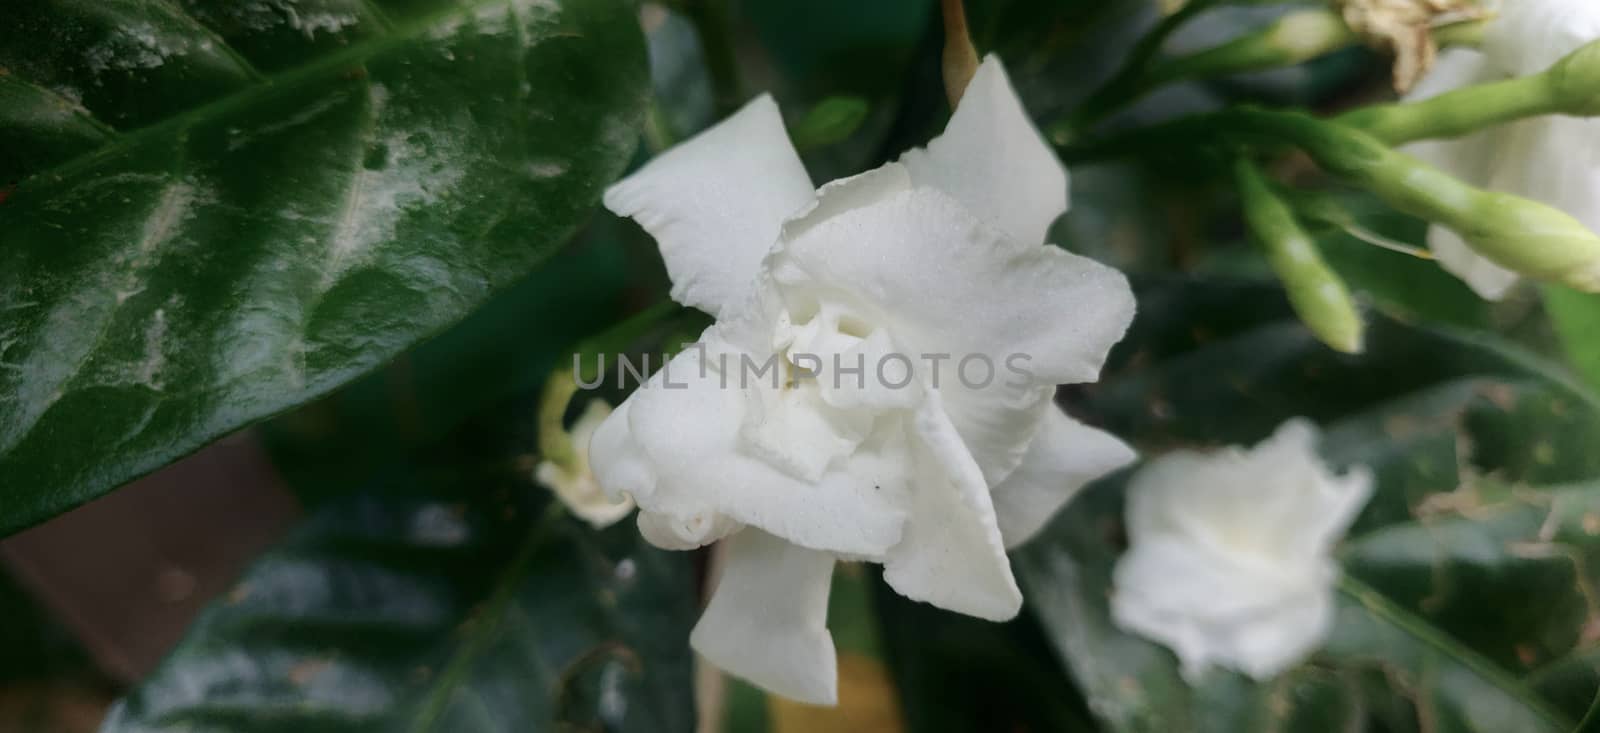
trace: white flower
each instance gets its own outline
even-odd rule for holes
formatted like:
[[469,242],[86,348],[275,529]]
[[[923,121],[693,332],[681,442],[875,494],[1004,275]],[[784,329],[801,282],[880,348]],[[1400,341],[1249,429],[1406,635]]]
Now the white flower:
[[[1559,116],[1546,116],[1517,121],[1454,140],[1420,142],[1406,147],[1407,152],[1473,185],[1537,200],[1565,211],[1593,230],[1600,230],[1600,120]],[[1489,23],[1481,49],[1452,49],[1442,53],[1433,70],[1410,95],[1411,100],[1427,99],[1465,86],[1540,73],[1587,43],[1600,38],[1600,4],[1592,0],[1511,0],[1501,3],[1500,16]],[[1519,276],[1472,250],[1459,235],[1436,224],[1429,233],[1429,243],[1443,268],[1459,277],[1486,299],[1499,300],[1515,283]]]
[[1131,479],[1127,491],[1127,529],[1131,547],[1115,567],[1112,612],[1118,626],[1169,646],[1179,657],[1185,676],[1193,680],[1215,663],[1264,680],[1292,665],[1321,644],[1333,621],[1332,586],[1339,574],[1330,552],[1370,496],[1372,477],[1364,467],[1334,476],[1315,453],[1317,431],[1310,422],[1298,418],[1286,423],[1271,437],[1250,450],[1230,449],[1211,454],[1176,452],[1153,461]]
[[[1057,384],[1095,380],[1107,352],[1129,326],[1135,303],[1121,273],[1043,243],[1048,225],[1067,208],[1067,176],[1020,105],[997,58],[983,62],[943,135],[891,165],[814,190],[770,98],[761,96],[731,118],[656,159],[606,193],[606,206],[641,223],[657,240],[674,284],[673,298],[716,315],[717,323],[627,400],[593,437],[595,469],[603,488],[638,500],[640,530],[655,545],[688,550],[732,534],[726,572],[690,641],[710,662],[776,692],[805,702],[832,703],[836,694],[834,649],[824,623],[830,576],[836,559],[882,562],[887,583],[905,596],[989,620],[1011,618],[1022,601],[1004,549],[1030,536],[1081,485],[1133,459],[1122,442],[1070,419],[1051,402]],[[950,355],[935,370],[925,356]],[[865,378],[833,366],[849,368],[865,364]],[[966,381],[957,363],[970,355]],[[778,367],[757,376],[768,358]],[[996,371],[985,381],[983,359]]]
[[611,406],[597,399],[590,402],[573,426],[570,434],[573,448],[573,466],[562,466],[548,460],[539,463],[535,471],[535,480],[555,493],[571,512],[596,528],[605,528],[627,516],[634,509],[634,501],[625,497],[615,501],[607,496],[596,480],[591,467],[588,448],[592,435],[612,412]]

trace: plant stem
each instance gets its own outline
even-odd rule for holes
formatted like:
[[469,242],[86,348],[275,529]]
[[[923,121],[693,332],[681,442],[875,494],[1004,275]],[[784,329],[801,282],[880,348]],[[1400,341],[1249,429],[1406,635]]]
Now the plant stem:
[[1142,77],[1168,39],[1189,20],[1217,4],[1221,0],[1191,0],[1177,11],[1161,19],[1154,28],[1138,41],[1117,71],[1084,101],[1075,113],[1051,126],[1049,134],[1052,139],[1065,140],[1147,93],[1149,89]]
[[1337,13],[1327,9],[1304,10],[1290,13],[1271,25],[1216,47],[1178,58],[1158,60],[1153,52],[1189,17],[1215,4],[1217,0],[1196,0],[1166,20],[1144,39],[1126,64],[1113,78],[1088,98],[1073,115],[1051,127],[1051,139],[1062,145],[1105,118],[1160,87],[1183,81],[1216,77],[1295,65],[1352,45],[1359,40]]
[[1423,139],[1458,137],[1497,125],[1532,117],[1555,114],[1585,116],[1600,115],[1600,70],[1600,41],[1583,47],[1544,72],[1526,77],[1469,86],[1416,102],[1380,105],[1354,110],[1336,118],[1339,123],[1362,130],[1392,146]]

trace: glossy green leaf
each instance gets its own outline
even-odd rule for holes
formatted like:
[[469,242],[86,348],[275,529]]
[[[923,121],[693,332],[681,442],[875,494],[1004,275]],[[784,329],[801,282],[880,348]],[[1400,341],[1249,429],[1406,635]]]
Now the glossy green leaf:
[[574,242],[540,264],[532,274],[504,289],[454,327],[406,352],[390,364],[343,387],[335,393],[268,421],[260,427],[277,467],[304,504],[314,505],[327,497],[351,492],[376,470],[426,450],[474,416],[498,409],[508,414],[531,418],[543,380],[571,345],[621,318],[634,294],[630,292],[626,252],[613,234],[622,223],[601,213]]
[[189,0],[52,0],[8,5],[0,35],[0,177],[18,181],[0,210],[0,535],[37,522],[176,458],[227,432],[330,391],[456,321],[531,268],[573,234],[635,148],[646,88],[643,45],[633,4],[622,0],[330,0],[236,3]]
[[400,478],[328,504],[249,570],[231,592],[210,606],[163,665],[113,711],[102,731],[231,731],[546,731],[597,730],[670,733],[694,730],[691,659],[686,640],[698,606],[689,554],[659,551],[644,544],[630,522],[598,533],[541,499],[542,492],[526,483],[472,473],[448,473],[426,479],[427,489]]
[[1334,633],[1308,663],[1263,684],[1217,670],[1193,686],[1183,680],[1168,649],[1115,628],[1107,609],[1112,567],[1121,551],[1122,477],[1101,481],[1080,497],[1013,561],[1030,605],[1102,722],[1117,731],[1214,730],[1567,731],[1576,715],[1533,692],[1533,670],[1581,648],[1591,613],[1589,557],[1600,543],[1600,491],[1589,484],[1553,485],[1600,477],[1600,411],[1593,397],[1554,368],[1512,347],[1472,333],[1418,327],[1369,313],[1369,351],[1359,356],[1336,355],[1298,325],[1276,288],[1244,282],[1163,280],[1140,285],[1141,314],[1099,383],[1069,394],[1074,412],[1137,443],[1148,456],[1176,447],[1257,442],[1288,417],[1307,415],[1324,425],[1323,453],[1333,465],[1367,464],[1379,479],[1375,494],[1340,553],[1347,572]]

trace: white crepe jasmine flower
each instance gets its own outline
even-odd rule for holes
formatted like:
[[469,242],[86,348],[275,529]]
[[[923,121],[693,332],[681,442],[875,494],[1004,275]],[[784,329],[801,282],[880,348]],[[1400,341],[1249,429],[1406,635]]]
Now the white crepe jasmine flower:
[[[1517,121],[1454,140],[1428,141],[1407,146],[1406,151],[1458,178],[1487,189],[1526,197],[1559,208],[1593,230],[1600,231],[1600,120],[1560,116],[1545,116]],[[1489,23],[1480,49],[1451,49],[1443,52],[1433,70],[1410,95],[1411,100],[1427,99],[1465,86],[1540,73],[1585,44],[1600,38],[1600,4],[1591,0],[1510,0],[1500,4],[1500,16]],[[1518,275],[1472,250],[1458,234],[1436,224],[1429,232],[1429,243],[1442,267],[1462,279],[1485,299],[1500,300],[1518,280]]]
[[1131,479],[1127,489],[1127,530],[1131,546],[1114,569],[1113,617],[1118,626],[1169,646],[1179,657],[1185,677],[1194,680],[1214,663],[1264,680],[1287,668],[1321,644],[1333,621],[1332,586],[1340,572],[1330,553],[1370,496],[1373,477],[1363,466],[1335,477],[1316,454],[1317,428],[1307,420],[1294,419],[1281,426],[1273,436],[1249,450],[1233,448],[1207,454],[1179,451],[1152,461]]
[[666,548],[691,549],[731,535],[725,573],[690,641],[707,660],[772,691],[804,702],[830,704],[836,700],[835,652],[824,622],[832,568],[839,559],[882,562],[887,583],[907,597],[990,620],[1015,616],[1022,601],[1004,550],[1034,533],[1077,488],[1133,459],[1121,441],[1071,420],[1051,402],[1057,384],[1096,380],[1107,352],[1129,326],[1135,302],[1122,274],[1043,242],[1048,227],[1067,207],[1067,174],[1027,117],[997,58],[981,64],[942,137],[878,169],[814,189],[769,97],[758,98],[732,117],[663,155],[605,193],[607,208],[635,219],[657,239],[673,282],[673,298],[716,315],[718,322],[628,399],[594,436],[591,450],[600,484],[614,495],[631,494],[640,504],[639,528],[648,540]]
[[607,496],[596,480],[590,463],[588,447],[593,434],[612,412],[612,408],[603,400],[595,399],[589,403],[570,431],[570,438],[573,448],[568,465],[549,460],[540,461],[535,470],[535,480],[553,492],[573,514],[598,529],[607,527],[626,517],[634,508],[634,502],[626,497],[615,500]]

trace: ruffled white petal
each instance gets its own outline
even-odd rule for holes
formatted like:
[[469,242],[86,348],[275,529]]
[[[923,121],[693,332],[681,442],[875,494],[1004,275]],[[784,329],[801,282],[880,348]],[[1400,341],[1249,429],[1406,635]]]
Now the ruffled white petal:
[[1176,534],[1221,552],[1240,550],[1239,558],[1258,559],[1269,556],[1281,559],[1313,557],[1326,553],[1370,495],[1371,475],[1359,466],[1340,477],[1331,472],[1316,453],[1317,429],[1307,421],[1298,419],[1287,422],[1253,449],[1230,448],[1208,453],[1178,452],[1159,457],[1132,479],[1128,489],[1128,529],[1131,540]]
[[1127,528],[1131,546],[1114,571],[1113,615],[1119,626],[1166,644],[1178,655],[1187,674],[1197,674],[1211,664],[1221,664],[1260,678],[1273,676],[1319,645],[1331,620],[1331,586],[1338,573],[1330,552],[1370,496],[1372,476],[1362,467],[1336,477],[1315,453],[1317,432],[1311,423],[1294,419],[1252,450],[1230,449],[1208,454],[1177,452],[1154,461],[1131,480],[1127,490]]
[[[981,223],[956,200],[936,190],[919,188],[895,192],[869,206],[857,207],[813,224],[780,244],[769,264],[775,282],[791,310],[805,311],[818,290],[849,298],[869,322],[888,327],[905,347],[928,353],[984,354],[997,359],[1020,353],[1034,385],[1072,383],[1095,380],[1111,346],[1124,334],[1133,317],[1134,299],[1125,277],[1114,269],[1057,248],[1025,244]],[[946,363],[945,374],[955,378],[957,365]]]
[[750,390],[736,388],[737,376],[718,368],[718,356],[730,354],[736,360],[740,353],[718,346],[714,328],[703,342],[713,346],[685,350],[632,395],[598,430],[590,446],[597,479],[611,495],[631,494],[643,511],[660,514],[681,523],[722,515],[736,523],[754,526],[805,547],[862,556],[879,556],[898,541],[905,514],[889,499],[904,491],[906,458],[903,447],[878,441],[837,461],[812,482],[751,454],[743,436],[745,415],[753,408]]
[[1169,646],[1179,658],[1184,675],[1193,681],[1215,664],[1244,672],[1259,680],[1269,678],[1293,665],[1319,645],[1331,627],[1331,585],[1336,575],[1331,562],[1323,561],[1301,570],[1305,573],[1284,583],[1261,582],[1248,566],[1237,565],[1188,543],[1168,538],[1158,538],[1137,544],[1115,567],[1112,615],[1118,626]]
[[808,704],[831,705],[837,702],[837,662],[832,639],[825,624],[834,558],[828,554],[801,548],[755,529],[745,529],[728,540],[726,563],[710,603],[691,634],[691,646],[713,664],[770,691]]
[[776,241],[783,220],[812,201],[813,186],[786,133],[777,105],[764,94],[724,121],[659,156],[637,172],[606,190],[603,204],[617,215],[635,218],[658,242],[673,284],[671,294],[675,301],[720,316],[727,308],[740,306],[755,283],[761,260]]
[[637,524],[641,534],[648,542],[663,549],[684,551],[691,550],[713,543],[736,531],[742,530],[742,525],[719,513],[711,512],[686,516],[674,516],[647,511],[641,511],[638,516]]
[[1136,452],[1111,434],[1083,425],[1052,405],[1039,433],[1034,439],[1021,463],[1008,477],[993,488],[992,495],[999,528],[1008,549],[1016,547],[1030,539],[1085,485],[1136,460]]
[[1040,423],[1054,384],[1095,380],[1111,345],[1121,338],[1132,319],[1135,301],[1125,278],[1115,270],[1056,248],[1024,244],[980,222],[957,201],[936,189],[895,189],[891,171],[857,185],[890,191],[869,206],[826,205],[835,214],[820,221],[809,216],[792,223],[767,265],[776,289],[790,311],[803,314],[817,309],[817,293],[829,293],[870,324],[889,329],[898,345],[916,361],[927,383],[945,393],[947,409],[990,483],[1003,479],[1020,461]]
[[1050,224],[1068,208],[1068,175],[1027,115],[999,59],[992,54],[984,59],[963,95],[943,135],[931,141],[927,148],[910,150],[901,158],[916,185],[938,188],[957,199],[987,223],[1002,230],[1021,243],[1033,245],[1044,243]]
[[1050,412],[1055,389],[1054,385],[1034,386],[1010,381],[1010,377],[998,376],[993,383],[980,387],[968,387],[957,376],[946,372],[940,387],[945,411],[981,470],[986,483],[992,487],[1001,483],[1021,464]]
[[786,240],[793,240],[800,237],[816,225],[855,210],[869,207],[886,198],[913,188],[909,170],[902,163],[892,162],[867,172],[829,182],[818,189],[811,204],[797,212],[783,224],[781,235]]
[[952,611],[1000,622],[1016,616],[1022,600],[1007,558],[988,490],[980,472],[934,396],[917,412],[913,425],[916,480],[909,499],[909,519],[902,539],[884,558],[884,580],[901,595]]

